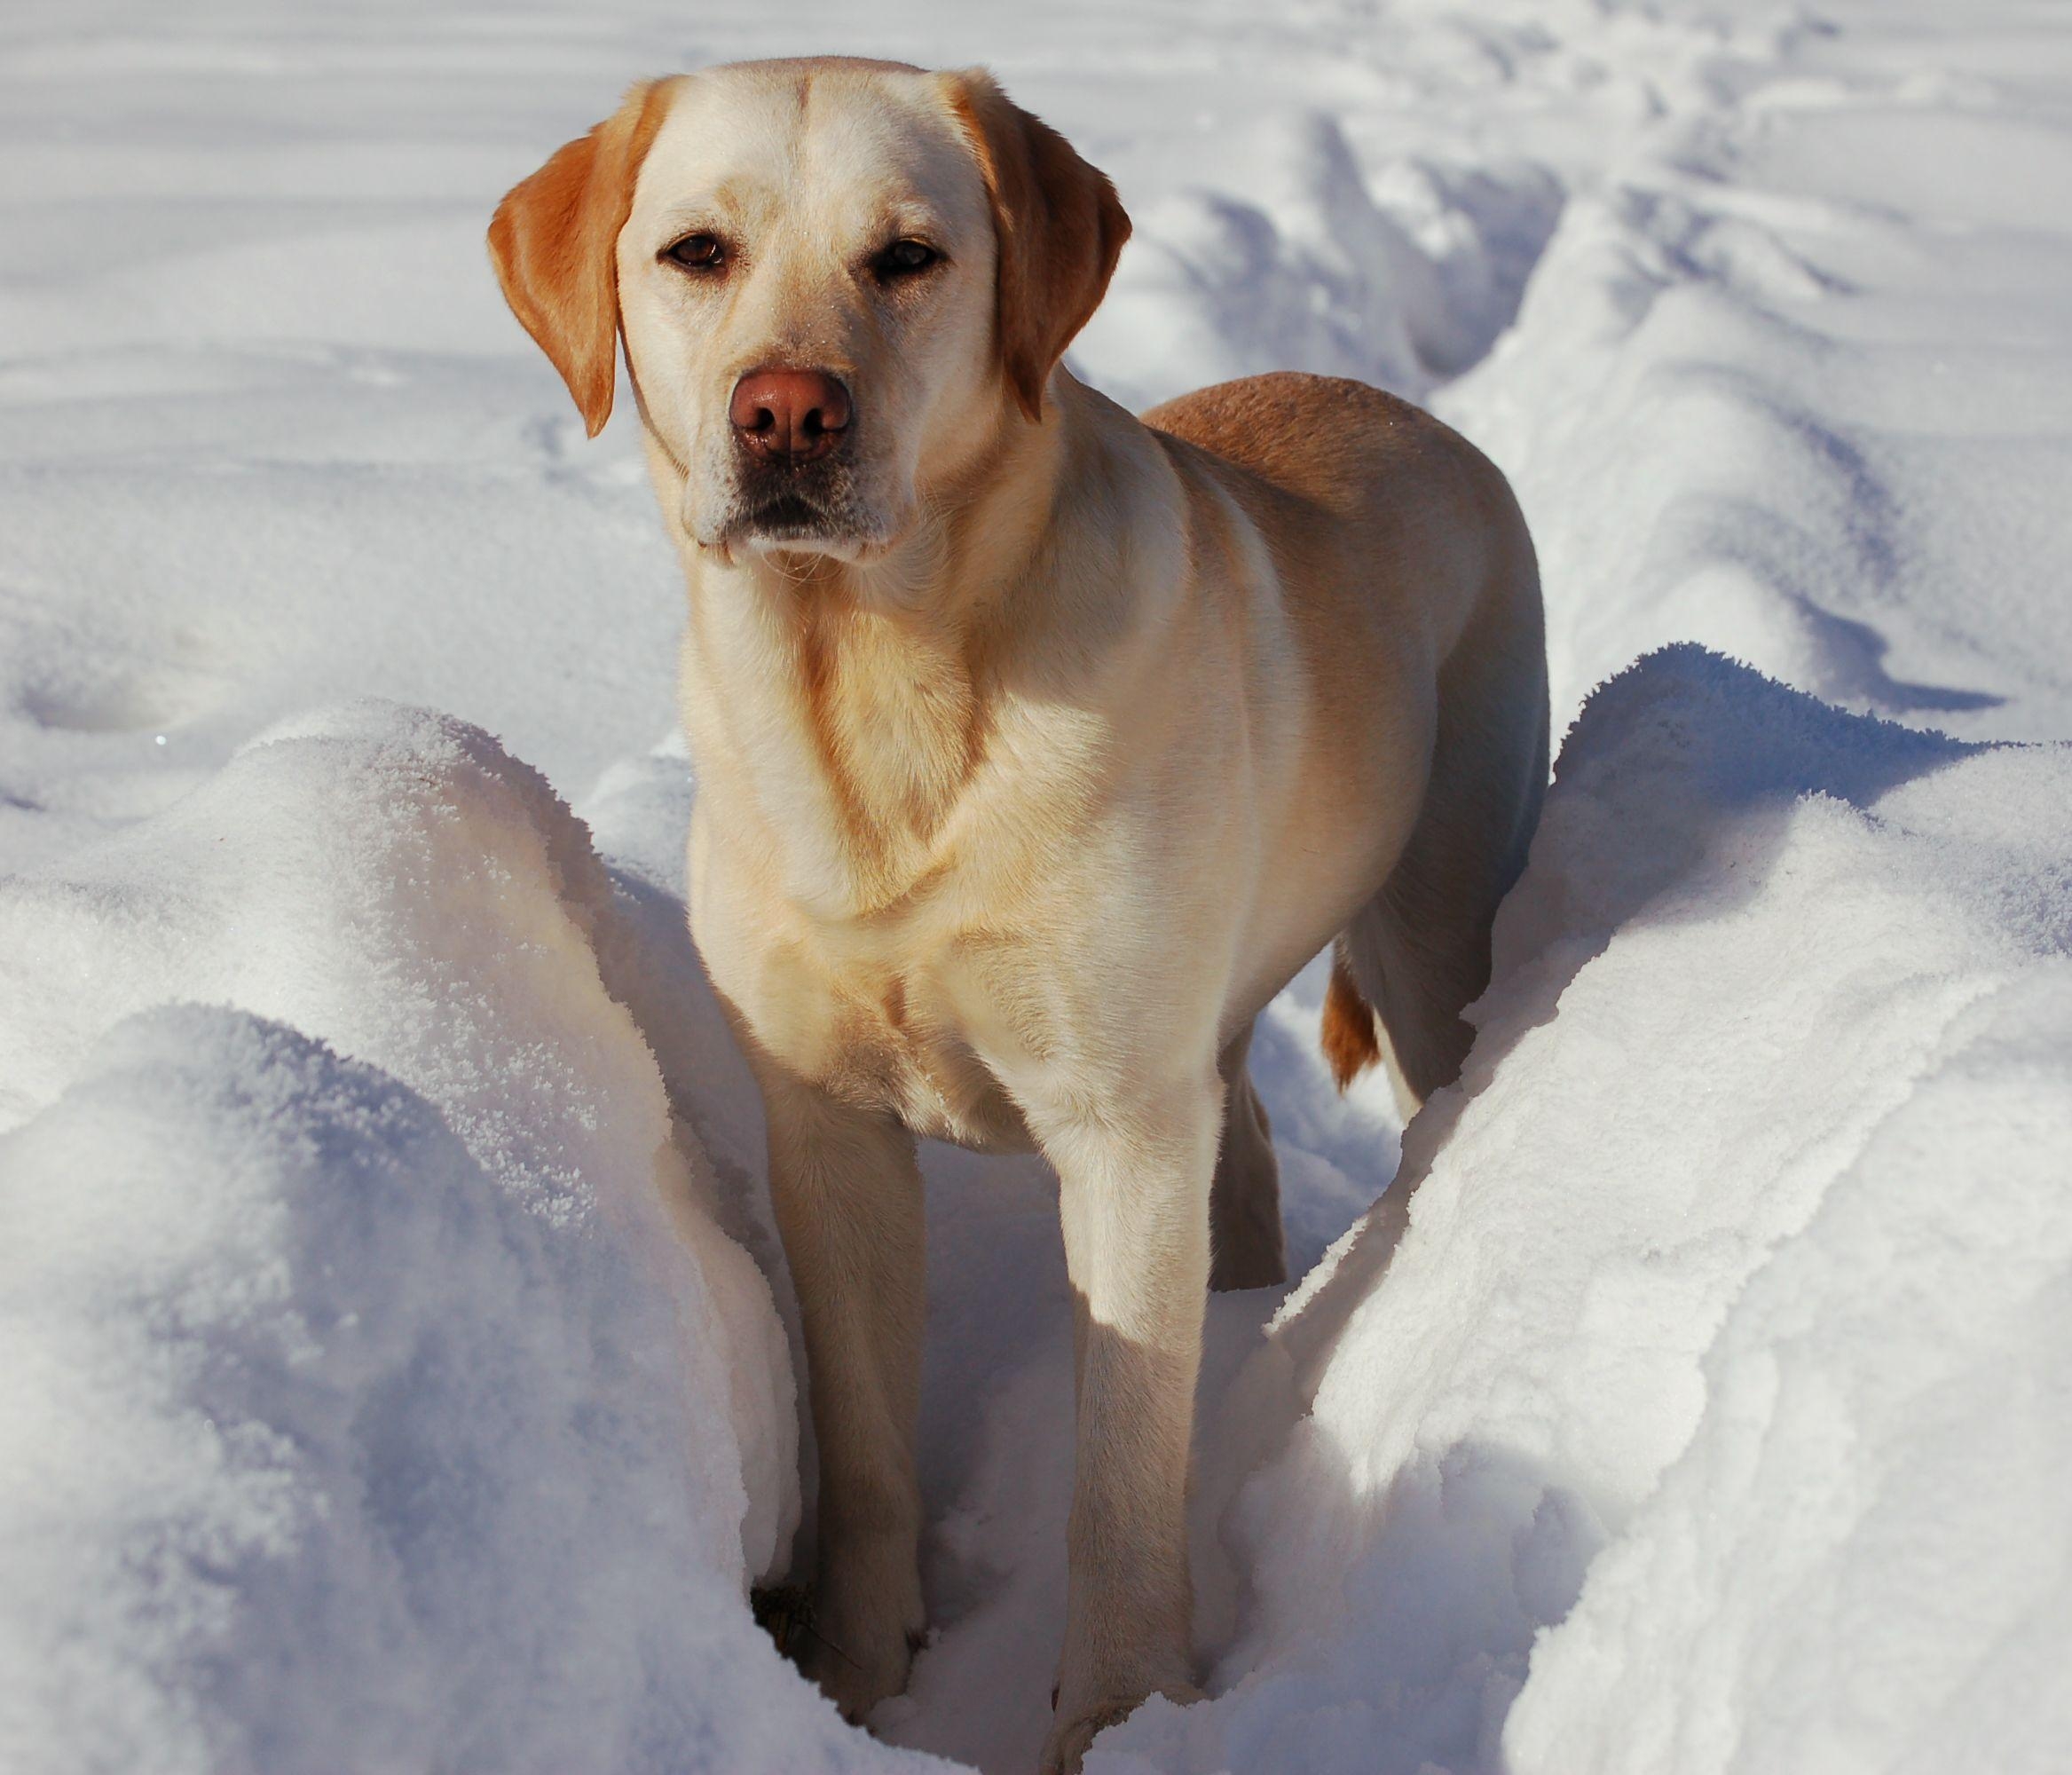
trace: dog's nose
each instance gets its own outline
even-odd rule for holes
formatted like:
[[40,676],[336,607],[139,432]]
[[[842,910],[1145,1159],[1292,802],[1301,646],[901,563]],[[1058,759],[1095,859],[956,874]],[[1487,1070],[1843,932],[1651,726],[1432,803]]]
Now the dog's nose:
[[755,454],[801,462],[825,454],[839,444],[850,422],[852,408],[848,392],[839,378],[816,369],[762,368],[750,371],[737,381],[729,403],[729,418],[740,442]]

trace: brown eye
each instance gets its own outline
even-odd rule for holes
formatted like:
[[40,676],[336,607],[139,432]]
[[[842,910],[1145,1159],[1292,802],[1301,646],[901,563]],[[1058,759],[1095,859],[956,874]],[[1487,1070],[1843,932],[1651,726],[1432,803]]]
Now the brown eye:
[[942,256],[927,243],[916,240],[902,240],[894,242],[883,250],[873,264],[879,277],[891,279],[910,276],[926,270],[940,261]]
[[726,260],[723,244],[717,236],[708,233],[693,233],[665,249],[662,256],[688,269],[702,272],[713,272],[722,268]]

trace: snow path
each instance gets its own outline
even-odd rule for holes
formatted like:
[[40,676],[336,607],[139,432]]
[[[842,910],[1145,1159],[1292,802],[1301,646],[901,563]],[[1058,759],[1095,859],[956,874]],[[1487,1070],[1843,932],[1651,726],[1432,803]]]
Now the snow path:
[[[1341,1100],[1315,1050],[1314,969],[1263,1020],[1254,1061],[1280,1151],[1301,1287],[1213,1300],[1196,1499],[1200,1640],[1215,1700],[1186,1713],[1155,1706],[1103,1740],[1089,1770],[2044,1767],[2072,1730],[2063,1511],[2037,1477],[2072,1453],[2061,1361],[2072,1353],[2062,1188],[2069,769],[2059,751],[1974,751],[1866,714],[1966,742],[2072,736],[2072,40],[2046,6],[1966,8],[1960,33],[1929,5],[1235,1],[1047,8],[1041,16],[922,1],[876,11],[21,6],[0,24],[0,1212],[32,1230],[0,1307],[40,1337],[51,1373],[104,1374],[146,1345],[86,1341],[118,1295],[147,1331],[176,1300],[183,1345],[162,1395],[110,1385],[101,1418],[67,1418],[34,1389],[1,1398],[0,1546],[34,1574],[0,1615],[10,1664],[39,1676],[0,1708],[0,1759],[28,1769],[124,1766],[125,1731],[189,1732],[198,1766],[329,1766],[357,1730],[368,1756],[606,1768],[886,1767],[910,1760],[840,1730],[766,1653],[728,1591],[760,1575],[800,1501],[790,1478],[784,1282],[758,1202],[759,1113],[681,931],[681,837],[692,790],[671,725],[671,651],[681,608],[630,427],[587,446],[564,393],[503,312],[479,235],[499,193],[634,76],[745,54],[825,50],[978,61],[1116,176],[1138,233],[1075,365],[1120,398],[1270,367],[1327,369],[1422,398],[1484,445],[1514,478],[1542,554],[1558,736],[1599,682],[1665,643],[1696,640],[1753,667],[1677,652],[1616,684],[1571,734],[1466,1085],[1411,1134],[1417,1207],[1382,1193],[1399,1132],[1372,1081]],[[933,1639],[876,1728],[891,1743],[1001,1774],[1026,1769],[1047,1717],[1069,1474],[1069,1322],[1052,1185],[1036,1164],[928,1154],[932,1314],[922,1425]],[[274,1384],[178,1391],[248,1353],[248,1312],[299,1314],[280,1346],[348,1350],[299,1281],[341,1182],[310,1152],[356,1159],[393,1231],[369,1237],[335,1282],[350,1298],[405,1259],[420,1225],[391,1205],[411,1177],[457,1205],[424,1223],[464,1256],[448,1313],[435,1282],[369,1373],[509,1335],[521,1353],[397,1433],[434,1450],[425,1470],[528,1472],[587,1503],[587,1566],[518,1503],[440,1551],[466,1606],[429,1615],[389,1586],[378,1505],[327,1540],[212,1491],[208,1440],[167,1400],[311,1438],[307,1459],[266,1470],[284,1497],[350,1497],[366,1426]],[[64,1462],[153,1424],[197,1513],[156,1545],[244,1536],[290,1572],[210,1656],[235,1672],[313,1594],[346,1605],[324,1630],[348,1643],[369,1621],[409,1621],[354,1679],[402,1698],[382,1737],[339,1704],[321,1663],[212,1689],[122,1616],[108,1560],[158,1528],[152,1488],[110,1484],[76,1501]],[[455,1737],[454,1710],[414,1673],[472,1668],[469,1636],[557,1596],[595,1623],[571,1668],[519,1629],[507,1742]],[[148,1218],[169,1191],[272,1229],[98,1270],[65,1205],[73,1179],[113,1178],[96,1212]],[[654,1294],[613,1240],[537,1247],[501,1197],[601,1228],[658,1176],[693,1238],[683,1271]],[[48,1674],[47,1598],[105,1582],[101,1613],[61,1619],[108,1669],[146,1672],[110,1708],[101,1663]],[[674,1400],[640,1380],[642,1329],[673,1299],[689,1377]],[[672,1414],[688,1410],[696,1497],[669,1503]],[[288,1278],[284,1306],[238,1303],[241,1263]],[[591,1444],[558,1417],[592,1392],[618,1429]],[[362,706],[303,717],[354,697],[422,705],[493,731]],[[66,1695],[103,1716],[89,1742],[51,1736]],[[650,1561],[697,1570],[691,1593],[642,1588]],[[629,1366],[607,1381],[587,1369],[587,1338]],[[563,1309],[521,1339],[521,1297]]]

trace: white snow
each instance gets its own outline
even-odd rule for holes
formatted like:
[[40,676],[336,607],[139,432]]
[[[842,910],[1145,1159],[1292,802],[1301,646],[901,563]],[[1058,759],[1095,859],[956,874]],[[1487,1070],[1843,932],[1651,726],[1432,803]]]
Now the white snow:
[[1401,1136],[1375,1081],[1338,1100],[1317,1056],[1314,968],[1268,1012],[1254,1054],[1282,1156],[1296,1288],[1211,1300],[1195,1511],[1203,1704],[1154,1703],[1098,1741],[1089,1771],[2049,1770],[2072,1739],[2072,34],[2042,4],[1407,0],[844,8],[162,8],[40,0],[0,28],[0,1768],[790,1771],[1033,1762],[1062,1620],[1070,1323],[1052,1184],[1039,1164],[930,1152],[931,1327],[921,1448],[934,1640],[870,1737],[842,1726],[749,1620],[748,1586],[784,1574],[812,1470],[797,1432],[795,1314],[761,1195],[760,1108],[681,927],[681,840],[694,788],[671,708],[680,593],[626,422],[595,446],[498,298],[479,241],[495,197],[641,75],[735,55],[831,49],[989,65],[1117,178],[1138,232],[1075,363],[1131,402],[1270,366],[1366,375],[1430,401],[1511,474],[1541,547],[1560,749],[1543,832],[1509,903],[1467,1076]]

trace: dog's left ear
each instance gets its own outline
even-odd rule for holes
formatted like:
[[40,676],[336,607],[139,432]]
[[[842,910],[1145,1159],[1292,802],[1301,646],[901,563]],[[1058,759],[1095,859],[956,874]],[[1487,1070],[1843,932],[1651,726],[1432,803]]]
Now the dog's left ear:
[[1051,371],[1102,300],[1131,225],[1109,178],[1084,161],[1061,135],[1011,101],[983,68],[943,75],[949,103],[972,138],[992,208],[998,252],[997,327],[1004,374],[1027,416],[1037,421]]
[[563,148],[502,199],[487,233],[490,254],[502,290],[512,311],[563,376],[593,438],[602,430],[612,410],[619,316],[616,264],[616,241],[629,216],[639,169],[666,113],[674,79],[636,84],[614,115]]

